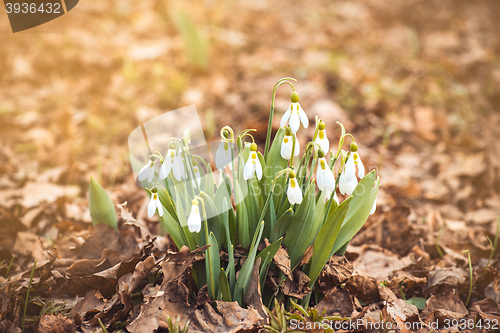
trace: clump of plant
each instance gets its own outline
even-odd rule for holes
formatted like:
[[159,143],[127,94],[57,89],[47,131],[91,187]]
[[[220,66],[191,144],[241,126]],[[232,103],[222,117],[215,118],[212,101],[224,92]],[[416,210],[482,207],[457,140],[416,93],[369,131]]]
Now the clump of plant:
[[[146,189],[150,194],[148,213],[150,217],[158,214],[161,224],[178,248],[186,246],[192,250],[207,245],[205,262],[195,263],[192,271],[193,277],[199,288],[206,285],[211,300],[237,301],[243,307],[256,259],[260,258],[259,276],[262,294],[282,300],[286,297],[278,287],[274,290],[265,283],[275,255],[282,245],[288,252],[291,270],[302,270],[310,279],[308,287],[313,291],[321,270],[334,254],[343,254],[348,243],[375,210],[375,201],[380,181],[373,171],[366,174],[354,137],[338,122],[340,133],[338,143],[330,146],[331,127],[317,117],[312,141],[301,147],[297,139],[300,127],[308,128],[309,120],[299,103],[299,96],[290,78],[283,78],[274,85],[265,148],[260,151],[252,135],[253,129],[247,129],[237,136],[231,127],[225,125],[220,132],[221,141],[214,155],[215,168],[201,157],[190,152],[190,130],[185,131],[183,137],[169,139],[169,148],[164,155],[157,151],[150,153],[148,162],[138,173],[138,181],[146,183]],[[271,131],[274,114],[274,101],[276,90],[285,83],[292,88],[290,108],[281,117],[281,125],[271,143]],[[305,252],[312,247],[312,255],[306,263],[301,260]],[[340,203],[336,193],[337,189],[348,197]],[[302,299],[302,306],[308,307],[311,293]],[[161,165],[159,175],[155,175],[155,165],[158,161]],[[247,260],[236,260],[235,249]],[[218,257],[221,250],[228,253],[224,258]],[[259,252],[259,244],[270,244]],[[219,170],[219,178],[214,177],[215,170]],[[265,301],[271,305],[272,298]],[[349,149],[343,149],[347,142]]]

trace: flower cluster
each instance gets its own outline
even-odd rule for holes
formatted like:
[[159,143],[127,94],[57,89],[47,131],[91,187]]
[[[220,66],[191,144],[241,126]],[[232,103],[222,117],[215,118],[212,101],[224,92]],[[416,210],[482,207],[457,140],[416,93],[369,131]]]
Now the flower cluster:
[[[341,131],[338,146],[331,150],[328,127],[324,120],[316,117],[314,133],[310,142],[299,144],[301,128],[309,128],[309,119],[299,103],[299,95],[290,81],[295,79],[287,78],[278,81],[274,87],[271,110],[265,146],[260,152],[252,134],[253,129],[248,129],[236,136],[232,128],[225,125],[220,132],[220,139],[211,164],[189,150],[190,133],[186,130],[182,138],[171,138],[165,157],[159,152],[150,153],[148,162],[138,171],[138,181],[148,181],[151,198],[146,210],[150,218],[158,212],[162,229],[168,232],[177,247],[188,246],[191,252],[200,246],[211,245],[205,250],[206,272],[192,271],[200,289],[206,282],[211,300],[221,299],[243,303],[262,239],[268,239],[272,244],[261,251],[261,272],[267,272],[274,256],[282,243],[287,249],[292,267],[302,270],[310,279],[309,287],[313,288],[324,265],[334,253],[341,255],[349,242],[376,208],[375,200],[380,182],[373,171],[365,175],[365,170],[355,138],[339,123]],[[281,118],[280,125],[271,143],[271,134],[274,112],[274,98],[277,87],[288,83],[293,89],[290,105]],[[312,243],[314,247],[309,265],[301,265],[301,259]],[[235,260],[236,245],[246,251],[246,261]],[[261,289],[266,289],[266,274],[259,274]],[[220,261],[219,252],[223,248],[229,257]],[[155,163],[161,163],[159,174],[155,179]],[[351,145],[347,151],[342,149],[346,138]],[[337,189],[343,197],[340,202]]]

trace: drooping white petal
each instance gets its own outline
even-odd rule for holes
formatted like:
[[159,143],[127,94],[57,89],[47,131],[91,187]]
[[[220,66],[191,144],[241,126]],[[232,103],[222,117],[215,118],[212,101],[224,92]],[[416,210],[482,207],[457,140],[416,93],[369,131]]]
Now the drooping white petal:
[[355,151],[354,156],[354,161],[357,166],[358,174],[359,178],[363,178],[365,174],[365,171],[363,163],[357,151],[356,153]]
[[295,144],[294,156],[298,156],[300,153],[300,146],[299,141],[300,140],[296,139]]
[[150,161],[139,171],[138,176],[138,180],[141,181],[148,179],[148,183],[151,183],[153,179],[154,175],[154,161]]
[[252,158],[250,156],[245,164],[243,172],[243,176],[244,180],[248,180],[249,179],[255,175],[255,171],[256,165]]
[[[294,110],[292,110],[292,111],[290,118],[290,122],[289,120],[290,127],[293,133],[296,133],[298,130],[300,125],[300,121],[298,112]],[[294,109],[294,106],[291,108]]]
[[186,179],[187,177],[187,170],[185,166],[185,162],[184,155],[180,153],[179,154],[181,157],[181,167],[182,171],[181,172],[182,178]]
[[156,204],[158,211],[159,215],[162,216],[163,216],[163,207],[160,200],[158,198]]
[[325,130],[319,130],[318,135],[315,140],[315,144],[316,142],[324,152],[325,155],[328,154],[329,150],[329,141],[327,138]]
[[184,166],[182,161],[181,152],[178,152],[175,156],[173,160],[172,167],[173,174],[176,180],[180,181],[183,176],[184,172]]
[[373,215],[375,213],[376,209],[376,198],[373,204],[372,208],[369,215]]
[[201,174],[198,166],[196,165],[193,166],[194,175],[193,177],[198,185],[199,187],[201,184]]
[[335,187],[335,179],[332,171],[329,167],[325,157],[321,157],[323,158],[318,159],[318,166],[316,175],[318,187],[321,191],[325,191],[332,192]]
[[226,141],[220,143],[218,148],[216,152],[216,166],[219,171],[229,164],[231,167],[231,146],[232,144]]
[[303,196],[300,188],[295,178],[290,178],[290,179],[287,191],[287,197],[291,205],[292,204],[299,204],[303,201]]
[[190,214],[187,221],[189,231],[192,232],[199,232],[201,229],[201,218],[198,205],[192,205]]
[[[150,218],[154,216],[156,209],[158,205],[158,198],[157,193],[153,193],[148,204],[148,215]],[[163,210],[162,213],[163,215]]]
[[164,179],[167,178],[171,171],[175,158],[176,154],[174,149],[169,149],[166,155],[162,165],[160,169],[160,179]]
[[261,180],[262,178],[262,166],[259,159],[257,157],[255,160],[255,169],[258,180]]
[[293,137],[291,136],[286,136],[285,134],[281,147],[281,157],[286,160],[288,160],[292,157],[291,156],[293,144]]
[[331,169],[327,166],[327,167],[325,171],[325,176],[324,180],[326,189],[329,191],[333,191],[335,187],[335,178]]
[[309,124],[309,122],[308,118],[306,114],[301,107],[299,103],[295,103],[297,104],[298,112],[298,114],[300,118],[300,120],[304,128],[307,128]]
[[347,182],[348,181],[352,181],[352,179],[356,178],[356,168],[353,157],[351,156],[350,155],[346,163],[345,164],[343,173],[345,174]]
[[316,174],[316,179],[318,187],[320,191],[327,191],[324,180],[325,176],[325,170],[320,168],[319,164],[318,167]]
[[281,127],[285,126],[291,114],[291,110],[293,103],[292,103],[284,114],[281,119],[280,124]]
[[349,182],[346,175],[343,171],[340,176],[339,183],[339,191],[343,194],[351,195],[353,191],[357,184],[357,180],[355,176]]
[[[357,178],[355,177],[350,181],[345,181],[344,186],[344,190],[346,191],[342,194],[352,195],[352,194],[358,183]],[[339,185],[339,190],[340,188],[340,183]]]

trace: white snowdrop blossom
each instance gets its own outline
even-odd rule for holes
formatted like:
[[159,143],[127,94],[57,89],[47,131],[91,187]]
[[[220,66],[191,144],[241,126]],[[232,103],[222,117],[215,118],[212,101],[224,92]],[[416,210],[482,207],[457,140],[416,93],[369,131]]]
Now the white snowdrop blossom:
[[287,191],[287,197],[290,204],[299,204],[302,202],[303,198],[302,192],[295,177],[295,173],[290,173],[289,183]]
[[321,119],[318,126],[318,132],[317,137],[316,137],[314,142],[319,145],[319,146],[324,152],[324,154],[328,154],[329,150],[329,141],[326,134],[325,128],[325,124]]
[[[291,157],[293,146],[293,136],[291,135],[285,135],[281,146],[281,157],[284,159],[289,160]],[[300,145],[298,140],[297,139],[295,143],[294,156],[298,156],[300,152]]]
[[351,195],[358,183],[357,179],[355,175],[356,169],[353,158],[349,155],[348,159],[344,165],[342,172],[339,179],[339,191],[343,194]]
[[216,169],[221,170],[227,165],[229,165],[229,169],[232,170],[232,143],[227,141],[224,141],[220,143],[218,148],[216,152],[216,156],[215,160],[216,164]]
[[361,160],[357,151],[353,152],[353,160],[357,167],[358,175],[359,178],[363,178],[365,174],[365,171],[363,163]]
[[198,185],[199,187],[201,184],[201,175],[200,168],[196,162],[194,161],[193,160],[193,165],[194,179]]
[[365,174],[365,172],[363,162],[362,162],[358,152],[358,147],[356,143],[354,142],[352,142],[350,148],[351,154],[353,158],[354,163],[357,167],[358,175],[359,178],[363,178]]
[[157,209],[160,216],[163,216],[163,208],[161,203],[156,192],[154,192],[153,194],[152,192],[151,198],[149,202],[147,212],[148,210],[148,215],[150,218],[153,217]]
[[197,200],[193,200],[190,214],[187,221],[189,231],[192,232],[199,232],[201,229],[201,218]]
[[[335,188],[335,178],[332,171],[329,167],[327,162],[324,156],[323,156],[318,159],[318,165],[316,175],[317,182],[318,188],[322,191],[327,191],[331,193]],[[323,151],[321,151],[321,155],[323,155]]]
[[181,178],[183,168],[182,161],[178,156],[175,149],[175,143],[171,142],[169,148],[165,157],[162,165],[160,169],[160,179],[164,179],[168,177],[168,176],[172,171],[175,178],[179,181]]
[[289,119],[290,128],[294,134],[295,134],[299,128],[301,122],[304,128],[308,128],[309,122],[308,117],[298,102],[299,100],[299,95],[295,90],[291,95],[291,102],[290,106],[281,119],[280,126],[284,127]]
[[151,183],[153,179],[154,175],[154,165],[155,161],[154,160],[151,160],[139,171],[138,176],[138,180],[140,181],[144,181],[146,178],[148,181],[148,183]]
[[248,180],[256,175],[259,181],[262,177],[262,166],[258,158],[257,153],[257,145],[253,142],[250,147],[250,155],[244,166],[243,175],[244,180]]

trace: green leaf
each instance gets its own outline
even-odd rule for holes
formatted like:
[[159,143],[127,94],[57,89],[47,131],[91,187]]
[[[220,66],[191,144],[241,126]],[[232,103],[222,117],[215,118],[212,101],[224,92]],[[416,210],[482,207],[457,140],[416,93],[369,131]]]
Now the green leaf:
[[302,202],[297,209],[290,223],[284,239],[284,244],[287,248],[289,253],[291,265],[292,268],[296,266],[299,262],[308,247],[311,234],[313,229],[315,208],[316,204],[315,199],[315,183],[312,181],[304,195],[304,197]]
[[224,197],[222,205],[223,211],[221,215],[221,219],[225,229],[226,233],[226,242],[228,253],[229,260],[227,268],[228,268],[229,279],[230,287],[231,292],[233,292],[236,279],[235,276],[235,268],[234,251],[234,247],[231,240],[231,234],[229,226],[229,216],[228,205],[226,200]]
[[224,268],[221,268],[219,276],[219,286],[222,296],[223,301],[232,302],[232,299],[229,285],[228,281]]
[[406,300],[407,304],[413,305],[417,307],[417,309],[422,310],[425,308],[426,303],[426,299],[421,297],[413,297],[413,298]]
[[294,214],[293,209],[290,208],[282,215],[276,224],[271,231],[270,237],[270,241],[273,242],[284,235],[286,232]]
[[117,231],[118,229],[114,203],[100,184],[91,176],[89,187],[89,205],[90,213],[92,220],[94,226],[100,223],[106,224],[112,227]]
[[208,287],[209,295],[213,301],[216,299],[219,288],[219,282],[220,264],[219,249],[216,238],[211,231],[208,240],[210,246],[207,250],[206,269],[208,281]]
[[208,217],[209,215],[208,223],[209,227],[209,231],[212,231],[216,237],[218,244],[223,244],[225,236],[225,231],[219,220],[219,215],[216,207],[213,201],[210,196],[203,192],[198,195],[203,198],[205,205],[205,210]]
[[170,234],[171,237],[178,249],[182,248],[183,245],[187,245],[187,242],[184,236],[184,233],[180,225],[170,214],[168,210],[165,210],[163,216],[160,217],[160,224],[163,229]]
[[236,202],[240,202],[236,206],[236,215],[237,235],[237,239],[238,243],[244,247],[248,247],[250,246],[248,218],[247,210],[245,202],[243,199],[243,194],[240,186],[238,181],[236,181],[235,186],[236,198]]
[[162,204],[166,209],[168,211],[172,218],[173,218],[178,222],[180,221],[179,220],[176,213],[173,199],[171,197],[166,189],[167,188],[161,187],[163,186],[158,186],[157,189],[158,196]]
[[334,245],[331,251],[331,256],[344,245],[353,238],[355,234],[359,231],[367,219],[371,210],[377,194],[379,186],[379,180],[375,175],[375,171],[372,171],[363,178],[354,190],[352,200]]
[[208,164],[207,171],[207,173],[205,177],[201,177],[206,179],[205,188],[205,192],[211,197],[215,196],[214,195],[215,184],[214,181],[212,169],[210,165],[211,164]]
[[262,259],[259,271],[259,275],[261,288],[263,288],[265,280],[268,270],[269,266],[280,247],[282,242],[283,238],[279,238],[278,240],[268,246],[264,249],[257,255],[256,260],[259,258],[263,258]]
[[240,306],[243,306],[243,301],[246,295],[256,257],[257,248],[261,238],[264,227],[264,220],[259,225],[254,235],[247,260],[245,262],[239,272],[235,287],[234,298],[233,296],[234,301],[237,301]]
[[309,287],[313,286],[321,271],[326,263],[329,259],[331,250],[336,239],[351,202],[351,197],[342,202],[334,212],[325,222],[321,228],[315,241],[313,249],[313,254],[310,260],[308,275],[310,279]]

